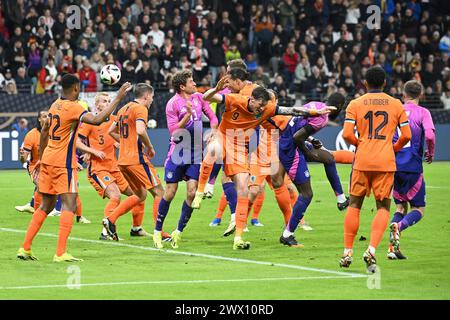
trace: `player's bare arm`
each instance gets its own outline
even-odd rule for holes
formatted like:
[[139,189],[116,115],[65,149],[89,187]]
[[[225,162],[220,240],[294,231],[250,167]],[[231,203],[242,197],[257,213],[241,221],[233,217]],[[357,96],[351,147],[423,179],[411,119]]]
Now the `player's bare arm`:
[[286,107],[278,106],[276,112],[277,115],[286,115],[301,116],[314,117],[322,115],[328,114],[333,111],[337,110],[336,107],[332,106],[328,106],[322,109],[318,110],[314,109],[310,109],[302,107]]
[[148,157],[153,158],[155,154],[155,151],[153,146],[148,136],[147,131],[146,124],[142,121],[138,120],[137,122],[136,120],[136,131],[139,136],[140,137],[142,142],[147,149]]
[[22,164],[26,162],[30,153],[31,152],[26,151],[24,148],[20,148],[19,151],[19,157],[20,155],[19,159]]
[[221,91],[227,86],[229,77],[227,76],[223,76],[219,81],[215,87],[206,91],[203,95],[203,99],[206,101],[210,102],[221,103],[222,101],[222,95],[221,95],[217,93]]
[[49,118],[47,118],[44,123],[41,130],[40,140],[39,157],[41,160],[45,149],[47,146],[49,138],[49,134],[50,124]]
[[108,134],[118,143],[120,142],[120,135],[118,131],[118,125],[116,121],[114,121],[111,125],[108,130]]
[[85,144],[78,138],[76,142],[76,148],[79,150],[84,153],[87,153],[96,157],[102,160],[104,160],[106,157],[105,153],[103,152],[90,147]]
[[[334,159],[331,153],[325,149],[315,148],[311,149],[307,148],[305,143],[308,139],[312,138],[310,135],[313,131],[312,127],[310,125],[306,125],[295,133],[293,138],[295,143],[300,149],[305,156],[310,160],[311,160],[327,164],[333,161]],[[318,141],[321,144],[319,140],[313,138],[314,140]]]
[[94,125],[98,125],[106,121],[107,118],[109,117],[119,104],[120,102],[132,88],[132,86],[129,82],[125,82],[120,88],[115,99],[111,102],[107,108],[101,112],[95,115],[91,113],[85,114],[82,118],[82,122]]

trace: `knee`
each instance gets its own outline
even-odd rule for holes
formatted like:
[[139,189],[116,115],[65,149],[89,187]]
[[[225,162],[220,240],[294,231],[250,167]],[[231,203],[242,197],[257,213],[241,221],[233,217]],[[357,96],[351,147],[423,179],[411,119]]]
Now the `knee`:
[[249,192],[248,193],[250,199],[252,200],[256,199],[257,196],[259,192],[259,188],[250,188]]
[[271,181],[272,179],[272,184],[274,189],[278,189],[279,188],[283,185],[284,181],[284,179],[280,177],[276,176],[272,176]]
[[312,200],[313,196],[314,195],[312,190],[306,190],[308,191],[303,191],[302,194],[302,196],[310,201]]
[[195,188],[189,188],[187,191],[187,199],[188,201],[192,201],[193,200],[195,196],[196,190]]

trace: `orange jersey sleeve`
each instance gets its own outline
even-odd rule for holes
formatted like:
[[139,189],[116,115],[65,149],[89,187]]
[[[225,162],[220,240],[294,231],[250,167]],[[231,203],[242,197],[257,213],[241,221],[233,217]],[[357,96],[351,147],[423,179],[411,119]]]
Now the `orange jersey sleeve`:
[[149,159],[144,155],[144,146],[136,131],[136,121],[142,121],[147,124],[148,113],[148,109],[145,107],[133,101],[121,108],[118,113],[116,122],[118,126],[120,137],[120,146],[118,164],[121,165],[134,165],[138,164],[149,163]]
[[88,112],[77,102],[61,98],[55,101],[50,108],[48,116],[50,122],[49,135],[49,140],[42,157],[42,163],[57,167],[64,167],[70,169],[77,168],[75,153],[76,141],[78,127],[83,115]]
[[111,116],[107,121],[97,126],[85,124],[81,124],[78,133],[80,137],[85,139],[86,144],[90,147],[94,149],[105,153],[105,159],[103,160],[92,156],[88,167],[88,173],[93,172],[106,171],[111,172],[118,171],[118,169],[114,145],[115,141],[108,133],[109,128],[116,119],[116,116]]
[[249,97],[251,96],[253,91],[258,85],[250,82],[247,82],[247,83],[244,87],[239,93],[242,95]]
[[28,169],[30,173],[34,168],[36,164],[39,159],[40,134],[40,132],[35,128],[34,128],[26,134],[23,144],[22,148],[28,152],[29,152]]
[[356,125],[358,136],[357,148],[353,168],[362,171],[370,171],[391,172],[396,171],[395,157],[392,139],[397,128],[402,122],[407,123],[408,120],[404,114],[403,107],[400,101],[382,92],[372,92],[364,95],[352,101],[347,109],[346,118],[346,123],[353,121]]

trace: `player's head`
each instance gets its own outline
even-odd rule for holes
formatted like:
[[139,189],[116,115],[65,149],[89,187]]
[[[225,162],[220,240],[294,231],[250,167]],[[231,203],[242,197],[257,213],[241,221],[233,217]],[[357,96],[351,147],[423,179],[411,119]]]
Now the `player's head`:
[[150,107],[153,101],[154,91],[153,87],[151,85],[144,83],[138,83],[137,85],[136,83],[134,90],[135,98],[138,100],[148,108]]
[[38,112],[37,123],[36,129],[37,128],[40,132],[44,124],[46,120],[48,115],[48,111],[46,110],[42,110]]
[[333,118],[334,117],[338,115],[343,108],[344,105],[346,100],[345,99],[344,95],[338,92],[335,92],[330,95],[327,100],[326,103],[328,106],[333,106],[337,108],[337,110],[333,111],[328,115]]
[[95,97],[95,106],[98,112],[101,112],[110,104],[111,100],[109,94],[104,92],[100,92],[102,93],[98,93]]
[[232,59],[234,60],[230,60],[227,64],[227,72],[228,72],[232,69],[236,68],[245,69],[243,70],[247,71],[247,66],[243,60],[241,59]]
[[421,83],[416,80],[410,80],[405,83],[403,96],[405,100],[418,100],[423,93],[423,87]]
[[270,96],[270,100],[275,101],[276,105],[278,102],[278,96],[276,92],[272,89],[267,89],[267,92],[268,90]]
[[373,67],[369,68],[366,73],[365,80],[365,84],[368,90],[381,90],[384,88],[386,81],[386,74],[382,67],[376,66]]
[[79,78],[72,74],[66,74],[62,77],[61,81],[61,85],[63,90],[64,97],[68,98],[69,99],[77,100],[79,96],[80,90],[80,82]]
[[194,83],[192,72],[189,70],[184,70],[176,72],[172,79],[172,85],[174,89],[177,93],[179,93],[183,92],[187,94],[192,94],[198,91],[197,90],[197,89],[195,81]]
[[242,90],[245,86],[245,81],[246,81],[248,77],[248,73],[245,69],[239,68],[231,68],[227,73],[229,77],[228,82],[228,87],[231,91],[236,93]]
[[261,86],[257,86],[257,87],[253,89],[252,94],[250,98],[250,109],[256,114],[261,114],[264,110],[267,104],[270,99],[270,94],[268,90]]

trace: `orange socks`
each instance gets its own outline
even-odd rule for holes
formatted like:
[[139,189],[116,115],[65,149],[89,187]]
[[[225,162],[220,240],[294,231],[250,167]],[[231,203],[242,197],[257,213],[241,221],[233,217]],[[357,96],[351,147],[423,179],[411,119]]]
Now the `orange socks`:
[[33,212],[32,218],[28,227],[22,247],[26,250],[30,250],[32,242],[34,238],[40,229],[43,223],[47,217],[47,215],[44,211],[39,208],[38,207],[34,213]]
[[339,150],[332,152],[332,154],[336,163],[347,164],[352,164],[354,159],[355,153],[354,153],[350,151],[343,150]]
[[247,197],[242,197],[238,196],[235,218],[236,220],[236,237],[240,237],[241,236],[246,225],[247,220],[247,216],[249,201]]
[[279,207],[282,212],[284,219],[285,225],[287,225],[289,221],[290,217],[292,213],[291,201],[290,197],[289,192],[286,185],[284,185],[278,189],[274,189],[275,197],[277,201]]
[[42,202],[42,194],[37,191],[35,191],[34,194],[34,209],[37,210],[40,206]]
[[133,227],[137,227],[142,226],[142,225],[144,214],[145,201],[141,202],[137,205],[131,209],[132,215],[132,223]]
[[380,242],[387,227],[389,220],[389,211],[383,208],[382,208],[378,210],[372,223],[372,228],[370,242],[370,246],[376,249]]
[[79,196],[77,196],[76,203],[77,205],[76,216],[81,217],[82,215],[82,204]]
[[104,217],[105,217],[109,216],[120,203],[120,200],[118,199],[110,199],[106,205],[104,209]]
[[121,202],[107,218],[114,224],[119,217],[123,215],[129,211],[135,206],[140,203],[139,199],[136,195],[132,195]]
[[222,195],[219,202],[216,215],[215,217],[221,219],[224,212],[226,208],[228,203],[224,192],[222,192]]
[[200,169],[199,181],[198,182],[197,192],[203,193],[205,189],[205,187],[208,181],[213,168],[213,166],[215,162],[215,157],[214,157],[208,153],[207,153],[203,161],[202,162]]
[[255,201],[253,206],[253,210],[252,219],[258,219],[260,213],[265,199],[265,193],[264,191],[258,195]]
[[344,247],[347,249],[352,249],[353,247],[354,240],[359,228],[360,213],[360,209],[355,208],[351,207],[348,207],[347,210],[344,221]]
[[161,201],[161,198],[159,197],[154,197],[152,213],[153,215],[154,224],[156,224],[156,222],[158,214],[159,205]]
[[73,225],[73,221],[74,213],[69,211],[64,210],[61,212],[60,219],[59,234],[57,247],[56,254],[58,256],[60,256],[66,252],[67,241],[71,231]]

